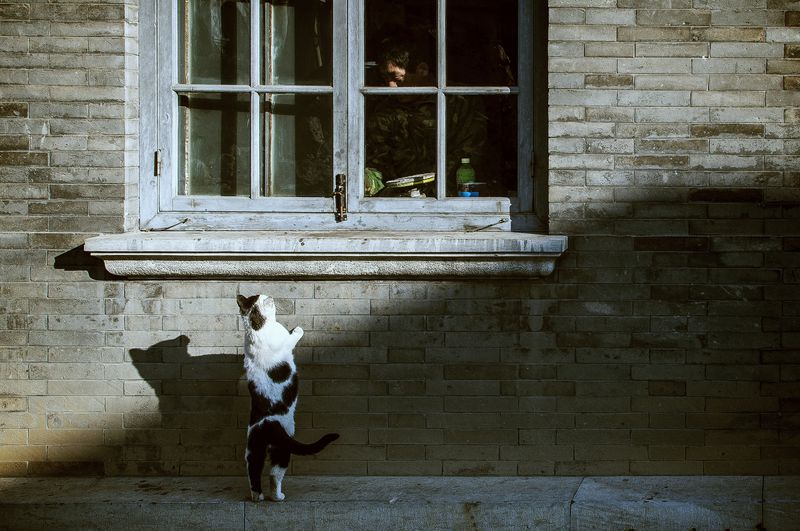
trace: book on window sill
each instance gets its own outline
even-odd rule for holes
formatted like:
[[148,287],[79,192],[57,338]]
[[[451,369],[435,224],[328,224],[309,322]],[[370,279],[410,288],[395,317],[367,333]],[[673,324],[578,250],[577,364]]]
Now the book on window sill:
[[384,183],[387,188],[401,188],[428,183],[434,181],[436,175],[433,171],[429,173],[423,173],[406,176],[401,177],[387,181]]

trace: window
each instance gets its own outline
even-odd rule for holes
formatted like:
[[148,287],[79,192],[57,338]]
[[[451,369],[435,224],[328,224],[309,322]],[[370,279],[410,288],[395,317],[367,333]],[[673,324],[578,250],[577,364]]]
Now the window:
[[[162,0],[142,7],[142,28],[155,27],[152,39],[142,41],[141,225],[144,229],[247,230],[309,230],[458,231],[483,229],[510,230],[512,218],[535,220],[533,179],[534,97],[535,0]],[[527,221],[521,229],[541,228]]]

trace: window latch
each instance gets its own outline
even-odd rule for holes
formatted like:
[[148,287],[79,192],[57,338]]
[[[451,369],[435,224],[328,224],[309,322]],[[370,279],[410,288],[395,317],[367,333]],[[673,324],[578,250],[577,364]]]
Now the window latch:
[[161,172],[161,151],[157,149],[154,153],[154,166],[153,168],[154,172],[154,176],[160,176]]
[[347,176],[344,174],[337,174],[335,177],[335,188],[333,193],[336,223],[337,222],[347,221]]

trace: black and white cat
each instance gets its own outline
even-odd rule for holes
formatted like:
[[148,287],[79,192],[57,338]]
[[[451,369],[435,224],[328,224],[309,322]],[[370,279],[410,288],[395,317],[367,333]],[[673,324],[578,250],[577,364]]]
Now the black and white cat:
[[289,464],[291,454],[302,455],[316,454],[340,436],[334,433],[326,434],[313,444],[303,444],[294,439],[295,426],[294,417],[298,392],[298,378],[292,350],[303,335],[303,328],[297,327],[290,333],[276,321],[276,310],[274,300],[264,294],[247,297],[238,294],[237,299],[246,332],[244,365],[251,399],[251,407],[245,456],[252,500],[256,501],[265,500],[260,480],[267,454],[271,462],[270,479],[270,498],[276,501],[283,500],[282,481]]

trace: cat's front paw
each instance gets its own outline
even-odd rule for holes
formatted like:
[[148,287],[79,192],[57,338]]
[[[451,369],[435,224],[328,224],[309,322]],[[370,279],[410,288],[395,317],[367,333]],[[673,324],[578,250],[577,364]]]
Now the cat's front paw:
[[257,502],[262,501],[265,499],[263,493],[254,491],[251,490],[251,498],[253,502]]
[[281,492],[276,492],[278,493],[272,493],[270,497],[272,501],[274,501],[279,502],[284,500],[286,495]]
[[304,335],[304,331],[299,325],[292,330],[291,335],[296,336],[297,336],[298,340]]

